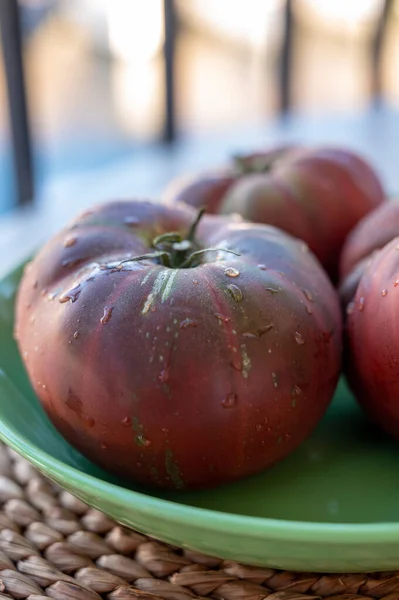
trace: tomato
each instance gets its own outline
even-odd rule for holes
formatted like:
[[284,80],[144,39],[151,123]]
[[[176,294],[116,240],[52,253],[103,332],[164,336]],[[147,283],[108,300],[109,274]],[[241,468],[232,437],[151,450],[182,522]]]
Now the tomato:
[[383,429],[399,439],[399,357],[398,350],[399,332],[397,315],[399,310],[399,238],[396,237],[379,251],[363,273],[353,302],[348,305],[347,328],[347,372],[350,383],[360,404],[374,421]]
[[284,458],[306,438],[322,416],[334,392],[340,368],[341,326],[338,298],[327,277],[304,243],[270,226],[252,224],[237,218],[199,215],[191,207],[138,201],[107,203],[85,214],[47,243],[25,270],[18,295],[15,334],[33,386],[51,420],[68,441],[88,458],[115,474],[157,486],[183,489],[219,485],[259,471]]
[[211,212],[218,212],[223,214],[238,213],[250,221],[271,224],[305,241],[335,281],[338,274],[339,255],[346,236],[360,219],[384,201],[384,192],[379,179],[372,167],[356,154],[345,149],[325,147],[310,149],[288,146],[283,146],[276,149],[238,157],[226,167],[217,171],[199,174],[173,183],[165,192],[165,198],[184,202],[198,208],[204,205]]
[[344,245],[340,260],[341,284],[341,292],[347,301],[352,300],[362,274],[365,268],[371,261],[376,252],[384,246],[394,238],[399,235],[399,203],[395,201],[384,203],[377,209],[362,219],[349,235]]

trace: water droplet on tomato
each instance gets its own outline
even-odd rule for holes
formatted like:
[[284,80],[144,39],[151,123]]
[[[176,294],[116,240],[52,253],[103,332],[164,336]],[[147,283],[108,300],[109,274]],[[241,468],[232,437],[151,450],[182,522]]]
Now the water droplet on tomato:
[[110,320],[112,316],[112,314],[114,307],[110,306],[111,307],[105,306],[104,309],[103,315],[100,320],[100,323],[103,325],[107,324]]
[[195,284],[198,284],[198,280],[195,279],[191,281]]
[[388,290],[384,288],[381,292],[381,296],[383,297],[387,296],[388,292]]
[[397,287],[399,284],[399,279],[397,279],[394,283],[394,287]]
[[231,320],[231,318],[221,314],[217,313],[215,313],[215,317],[220,321],[224,323],[229,323]]
[[252,338],[261,338],[264,334],[268,332],[273,328],[273,324],[268,324],[258,328],[256,331],[250,332],[246,332],[242,333],[243,337]]
[[131,216],[126,216],[124,219],[124,223],[129,226],[135,226],[139,224],[139,220],[137,217]]
[[313,311],[311,307],[307,305],[305,305],[306,311],[308,315],[312,315],[313,313]]
[[81,284],[76,285],[76,286],[65,292],[60,296],[59,301],[61,303],[65,303],[69,301],[72,303],[76,302],[79,297],[82,290],[82,288]]
[[73,338],[76,339],[79,337],[79,331],[75,331],[73,335]]
[[67,248],[74,246],[76,243],[78,238],[75,236],[68,236],[64,241],[64,247]]
[[262,424],[257,424],[256,427],[256,431],[260,432],[263,428]]
[[235,406],[237,401],[237,395],[233,393],[230,393],[226,395],[222,402],[222,406],[225,408],[231,408]]
[[308,289],[303,289],[302,291],[305,297],[309,302],[313,302],[313,297],[311,293]]
[[233,284],[227,285],[227,289],[233,298],[236,302],[241,302],[243,298],[243,295],[241,289],[237,286]]
[[347,306],[346,311],[347,315],[351,315],[354,311],[354,302],[350,302]]
[[130,417],[128,416],[126,416],[123,420],[122,418],[121,424],[126,427],[127,427],[131,426],[132,422]]
[[240,361],[233,359],[230,363],[231,367],[237,371],[241,371],[242,369],[242,365]]
[[359,304],[358,309],[361,313],[364,310],[365,302],[364,296],[359,299]]
[[240,271],[233,267],[228,267],[224,270],[224,274],[229,277],[234,278],[238,277],[240,275]]
[[267,265],[262,264],[258,264],[257,267],[258,269],[263,270],[267,270],[269,269],[265,266]]
[[29,321],[32,325],[34,323],[36,319],[34,315],[32,315],[29,320]]
[[101,448],[104,450],[106,450],[108,447],[106,443],[102,442],[101,444]]
[[276,373],[274,372],[273,371],[271,375],[272,379],[273,385],[275,388],[278,388],[279,383],[278,381],[278,377]]
[[169,379],[169,368],[167,367],[161,371],[158,377],[159,381],[162,383],[166,383]]
[[90,428],[94,427],[95,423],[94,418],[88,416],[83,412],[83,408],[81,400],[77,397],[71,389],[69,389],[68,396],[65,402],[66,406],[71,409],[84,424],[86,427]]
[[137,434],[135,438],[136,444],[142,447],[147,447],[151,445],[151,441],[146,438],[145,437],[143,434]]
[[304,345],[305,343],[305,341],[303,337],[300,332],[295,332],[294,336],[296,343],[300,345]]
[[264,289],[269,292],[273,294],[277,294],[279,291],[279,289],[271,286],[268,286]]
[[68,394],[68,396],[65,402],[66,406],[69,408],[79,416],[83,415],[82,414],[82,404],[81,400],[77,397],[71,389],[69,389]]
[[[57,297],[58,293],[59,292],[51,292],[47,294],[47,299],[50,301],[52,301]],[[43,296],[46,295],[42,293],[41,295]],[[47,290],[46,291],[47,293]]]
[[292,389],[292,396],[299,396],[302,392],[301,388],[297,385],[294,385]]
[[179,328],[182,329],[186,329],[190,327],[197,327],[198,323],[194,320],[189,318],[187,318],[180,322]]

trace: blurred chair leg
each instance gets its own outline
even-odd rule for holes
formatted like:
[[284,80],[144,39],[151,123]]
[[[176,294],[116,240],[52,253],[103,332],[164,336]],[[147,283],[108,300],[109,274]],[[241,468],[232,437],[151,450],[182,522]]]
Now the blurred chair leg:
[[281,51],[278,63],[278,91],[279,89],[278,107],[280,115],[287,113],[291,107],[292,102],[291,93],[292,57],[293,35],[294,26],[293,9],[292,0],[285,0],[284,6],[283,25],[283,42],[281,47]]
[[165,92],[165,114],[164,121],[163,140],[168,143],[173,142],[176,136],[175,125],[175,106],[174,73],[175,40],[176,34],[176,13],[174,0],[164,0],[164,46],[164,62],[165,82],[164,86]]
[[373,102],[378,104],[381,100],[383,95],[382,68],[382,59],[387,27],[393,6],[393,0],[383,0],[382,9],[376,27],[372,42],[371,53],[371,94]]
[[22,40],[19,8],[17,0],[0,0],[0,21],[2,44],[6,77],[9,111],[11,123],[12,137],[15,167],[16,186],[18,193],[18,204],[25,204],[33,199],[33,176],[31,148],[27,112],[22,53]]

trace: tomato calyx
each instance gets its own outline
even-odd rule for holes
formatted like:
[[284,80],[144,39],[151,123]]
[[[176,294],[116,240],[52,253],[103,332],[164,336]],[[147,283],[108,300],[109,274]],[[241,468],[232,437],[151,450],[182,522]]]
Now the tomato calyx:
[[125,263],[149,259],[155,259],[158,263],[166,267],[176,269],[193,268],[199,266],[204,255],[209,252],[226,252],[239,256],[239,253],[229,249],[219,248],[200,248],[199,244],[195,241],[196,230],[201,219],[205,212],[205,208],[201,208],[185,237],[178,232],[166,232],[154,238],[152,245],[154,252],[126,259],[119,263],[118,268]]
[[168,266],[172,268],[186,268],[192,266],[196,266],[196,259],[204,252],[195,241],[196,231],[198,227],[199,223],[205,212],[205,208],[201,208],[198,212],[197,215],[185,237],[177,232],[167,232],[158,236],[153,240],[152,245],[155,250],[162,253],[159,257],[164,266]]
[[247,174],[266,173],[271,171],[277,161],[285,155],[287,151],[286,147],[274,151],[263,154],[239,155],[234,155],[232,158],[234,170],[238,177]]

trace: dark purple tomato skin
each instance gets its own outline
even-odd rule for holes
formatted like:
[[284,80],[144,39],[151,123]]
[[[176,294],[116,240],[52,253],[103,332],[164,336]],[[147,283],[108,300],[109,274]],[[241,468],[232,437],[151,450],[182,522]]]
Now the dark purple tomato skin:
[[343,248],[340,260],[340,267],[341,279],[339,287],[340,296],[344,307],[353,300],[360,280],[366,268],[372,261],[378,251],[393,239],[399,235],[399,203],[395,201],[386,202],[363,218],[348,236]]
[[346,304],[353,299],[361,277],[365,269],[379,250],[393,239],[399,235],[399,201],[391,201],[383,204],[362,219],[349,235],[344,245],[340,261],[340,271],[341,275],[340,294]]
[[347,319],[347,333],[346,371],[351,386],[360,404],[375,423],[384,430],[396,438],[399,438],[399,323],[398,319],[399,309],[399,238],[397,237],[381,249],[366,268],[360,280],[353,303],[349,305]]
[[51,240],[26,268],[18,295],[15,334],[33,386],[52,422],[75,448],[112,473],[154,486],[181,489],[210,487],[235,480],[266,468],[288,455],[311,433],[332,398],[340,371],[341,325],[338,298],[325,273],[304,244],[274,228],[225,217],[204,215],[196,235],[199,246],[234,250],[240,257],[222,251],[206,253],[196,268],[171,269],[148,259],[120,264],[126,258],[152,252],[151,243],[155,236],[171,230],[187,234],[197,212],[182,204],[169,205],[140,201],[107,203],[82,216]]
[[346,276],[357,266],[359,262],[370,256],[373,252],[380,249],[393,239],[399,235],[399,202],[395,200],[386,202],[363,218],[351,232],[348,236],[342,251],[340,262],[340,270],[341,278]]
[[[377,174],[363,158],[348,150],[334,147],[302,148],[295,146],[285,146],[263,152],[254,153],[240,158],[240,166],[245,165],[244,171],[237,170],[237,164],[232,162],[229,168],[217,172],[198,174],[194,178],[182,180],[180,185],[174,183],[165,193],[166,198],[184,202],[197,207],[206,206],[209,211],[225,214],[239,213],[248,221],[271,224],[305,241],[335,282],[338,277],[339,256],[346,237],[359,220],[382,203],[385,199],[383,188]],[[262,159],[267,162],[267,168],[259,172],[258,162]]]

